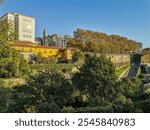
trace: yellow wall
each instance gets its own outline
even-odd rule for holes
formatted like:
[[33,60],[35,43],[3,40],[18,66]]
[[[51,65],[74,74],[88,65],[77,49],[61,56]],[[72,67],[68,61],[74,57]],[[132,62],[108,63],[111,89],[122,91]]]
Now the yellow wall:
[[[15,49],[19,50],[21,52],[26,52],[35,53],[33,54],[38,55],[40,53],[42,57],[46,57],[44,58],[50,57],[54,57],[61,58],[69,60],[73,59],[72,58],[72,50],[67,48],[61,49],[63,48],[57,48],[41,46],[37,47],[39,46],[34,46],[30,45],[29,47],[27,46],[15,46]],[[109,54],[111,55],[106,55],[109,59],[110,57],[110,59],[115,66],[119,66],[123,64],[127,64],[130,63],[130,55],[124,54],[126,55],[120,54]]]
[[44,47],[37,47],[33,46],[29,47],[23,46],[25,47],[21,46],[15,46],[15,49],[21,52],[30,52],[35,53],[35,55],[41,54],[42,57],[47,57],[45,58],[50,57],[64,58],[69,60],[72,59],[72,54],[70,49],[66,49],[66,47],[62,53],[62,50],[60,54],[59,49],[60,48],[52,48],[48,47],[50,48],[46,47],[42,46]]
[[25,47],[15,46],[15,49],[22,52],[35,52],[35,48],[33,47]]
[[36,48],[36,52],[35,52],[37,56],[39,53],[43,56],[41,57],[58,57],[59,59],[58,49],[42,48],[40,47],[41,48]]

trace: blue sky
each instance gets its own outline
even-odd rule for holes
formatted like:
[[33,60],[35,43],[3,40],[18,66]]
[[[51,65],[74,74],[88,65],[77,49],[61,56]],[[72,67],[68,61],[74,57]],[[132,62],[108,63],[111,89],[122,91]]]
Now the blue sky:
[[0,6],[0,16],[8,12],[15,12],[35,17],[36,21],[36,36],[41,36],[44,28],[46,29],[49,34],[53,34],[53,33],[73,35],[73,31],[77,28],[87,29],[95,31],[103,32],[109,34],[116,34],[127,37],[134,40],[142,42],[144,45],[144,47],[150,47],[150,0],[6,0],[4,4]]

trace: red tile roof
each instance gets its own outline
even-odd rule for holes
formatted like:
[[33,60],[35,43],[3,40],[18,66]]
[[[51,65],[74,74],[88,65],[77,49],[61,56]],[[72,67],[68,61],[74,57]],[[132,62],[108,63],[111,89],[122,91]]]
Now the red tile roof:
[[35,43],[23,41],[15,41],[11,43],[15,46],[24,47],[40,48],[54,49],[67,49],[71,50],[74,48],[69,48],[71,47],[67,48],[54,46],[48,46],[36,45]]

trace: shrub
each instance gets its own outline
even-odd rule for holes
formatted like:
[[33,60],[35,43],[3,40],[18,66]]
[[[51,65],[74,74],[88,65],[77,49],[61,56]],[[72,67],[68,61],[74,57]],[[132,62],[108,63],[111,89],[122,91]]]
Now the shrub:
[[60,71],[65,70],[65,73],[67,71],[71,71],[73,67],[73,64],[32,64],[34,65],[30,65],[31,71],[33,72],[37,72],[47,70],[59,70]]

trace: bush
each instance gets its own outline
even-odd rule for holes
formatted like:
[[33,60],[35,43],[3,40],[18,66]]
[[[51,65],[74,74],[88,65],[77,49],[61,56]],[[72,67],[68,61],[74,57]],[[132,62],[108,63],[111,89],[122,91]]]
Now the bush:
[[73,89],[70,80],[66,79],[65,75],[61,72],[55,71],[44,71],[46,72],[41,72],[36,75],[32,76],[30,76],[27,82],[28,83],[22,86],[23,87],[14,88],[13,96],[14,104],[11,108],[11,112],[38,112],[43,113],[47,112],[50,113],[61,112],[61,110],[64,106],[68,106],[68,104],[72,98],[71,96],[73,92]]
[[114,112],[119,113],[127,113],[135,111],[134,110],[134,104],[130,98],[127,98],[123,95],[119,94],[117,97],[117,98],[114,102],[113,106],[114,110]]
[[27,74],[28,74],[29,70],[29,67],[26,60],[24,59],[22,55],[17,52],[18,51],[13,48],[12,47],[9,43],[1,43],[0,46],[0,77],[3,78],[18,77],[23,76]]
[[61,71],[65,70],[65,73],[67,71],[71,71],[73,67],[73,64],[32,64],[34,65],[30,65],[31,71],[33,72],[37,72],[47,70],[57,70]]
[[60,111],[63,113],[75,113],[75,109],[71,106],[67,107],[62,107],[64,108]]
[[113,113],[113,109],[112,106],[108,106],[104,107],[102,106],[98,106],[96,107],[85,107],[79,108],[75,111],[78,113]]
[[0,88],[0,113],[3,112],[8,112],[9,106],[11,102],[10,96],[11,98],[11,93],[9,89],[4,88]]
[[137,107],[142,109],[144,113],[149,113],[150,111],[150,99],[146,99],[148,100],[143,100],[136,103]]
[[5,83],[3,79],[0,79],[0,87],[4,87]]
[[42,57],[41,53],[40,53],[34,57],[33,60],[37,63],[42,64],[40,63],[45,64],[52,64],[53,62],[53,64],[58,62],[58,59],[55,57]]

